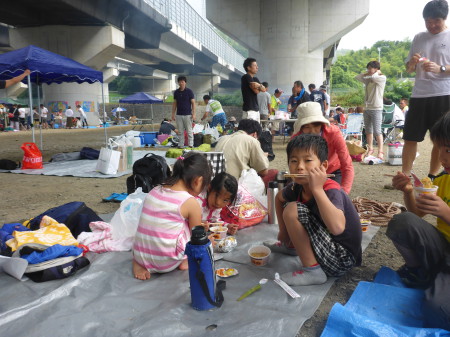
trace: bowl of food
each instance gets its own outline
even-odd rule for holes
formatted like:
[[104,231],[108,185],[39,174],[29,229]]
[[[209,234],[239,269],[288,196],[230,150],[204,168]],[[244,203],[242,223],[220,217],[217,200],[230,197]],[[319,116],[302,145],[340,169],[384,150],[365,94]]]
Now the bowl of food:
[[271,252],[270,248],[267,247],[262,245],[252,246],[248,251],[248,255],[250,256],[251,262],[254,265],[259,266],[263,266],[267,264],[268,263]]
[[209,229],[213,234],[214,239],[219,240],[226,238],[226,236],[228,228],[223,226],[212,226],[214,227],[210,227]]

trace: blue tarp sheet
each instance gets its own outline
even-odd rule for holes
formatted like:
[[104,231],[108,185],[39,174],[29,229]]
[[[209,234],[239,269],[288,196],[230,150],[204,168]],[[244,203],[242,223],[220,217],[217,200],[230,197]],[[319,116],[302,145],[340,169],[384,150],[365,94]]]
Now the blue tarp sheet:
[[405,288],[398,276],[394,271],[383,266],[378,273],[373,283],[369,282],[360,282],[345,307],[338,303],[334,305],[331,311],[325,328],[321,337],[347,337],[351,336],[372,337],[389,337],[393,336],[406,337],[450,336],[450,332],[444,330],[423,328],[423,310],[422,305],[425,291],[414,289]]

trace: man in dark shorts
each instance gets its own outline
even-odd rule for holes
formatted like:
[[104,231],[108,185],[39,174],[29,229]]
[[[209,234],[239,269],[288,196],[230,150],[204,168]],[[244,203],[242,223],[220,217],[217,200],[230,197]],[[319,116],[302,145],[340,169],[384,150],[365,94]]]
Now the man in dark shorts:
[[[404,128],[404,143],[402,158],[402,172],[409,176],[411,171],[413,162],[416,156],[418,142],[422,142],[426,133],[443,114],[450,110],[450,54],[448,50],[450,43],[450,31],[446,26],[446,20],[448,13],[448,3],[444,0],[435,0],[427,3],[424,8],[423,15],[427,31],[418,34],[414,37],[409,54],[407,58],[406,68],[409,73],[416,71],[415,82],[410,102],[409,110],[406,116]],[[430,162],[429,177],[434,178],[441,171],[441,164],[438,157],[438,148],[433,146]]]
[[258,66],[255,58],[247,58],[244,62],[243,66],[246,72],[241,78],[241,90],[243,98],[243,112],[242,119],[251,119],[255,120],[260,121],[260,117],[259,108],[257,100],[257,94],[260,92],[265,92],[266,88],[260,83],[259,79],[255,76],[258,71]]

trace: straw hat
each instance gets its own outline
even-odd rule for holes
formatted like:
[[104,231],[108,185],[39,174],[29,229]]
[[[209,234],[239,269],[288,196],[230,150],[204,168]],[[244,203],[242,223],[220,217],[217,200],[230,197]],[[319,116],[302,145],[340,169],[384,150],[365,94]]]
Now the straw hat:
[[323,123],[329,125],[330,123],[323,115],[320,103],[314,102],[306,102],[299,105],[298,110],[298,118],[294,125],[294,134],[300,131],[301,127],[304,125],[317,122]]

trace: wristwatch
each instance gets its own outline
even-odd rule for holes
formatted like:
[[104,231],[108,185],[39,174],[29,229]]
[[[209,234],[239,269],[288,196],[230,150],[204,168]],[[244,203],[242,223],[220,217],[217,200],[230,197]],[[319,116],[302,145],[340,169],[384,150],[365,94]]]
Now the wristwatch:
[[442,65],[441,67],[440,65],[440,71],[441,73],[445,73],[446,71],[446,66]]

